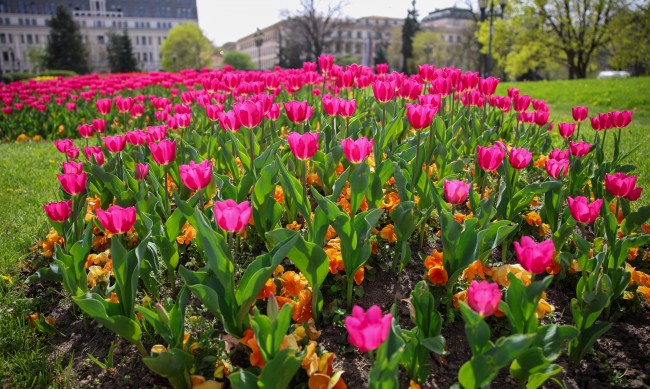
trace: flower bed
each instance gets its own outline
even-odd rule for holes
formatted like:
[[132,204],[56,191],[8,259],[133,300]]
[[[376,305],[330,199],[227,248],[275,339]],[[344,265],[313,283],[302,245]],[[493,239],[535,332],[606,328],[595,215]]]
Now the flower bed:
[[[583,124],[589,115],[586,106],[573,109],[574,123],[558,123],[555,135],[546,103],[509,89],[507,97],[494,95],[499,79],[453,69],[422,65],[416,77],[353,65],[344,70],[332,65],[332,57],[321,57],[318,65],[307,62],[303,69],[269,72],[189,71],[174,75],[126,75],[58,80],[88,97],[76,117],[51,104],[43,109],[69,120],[61,135],[76,125],[81,142],[66,138],[53,141],[62,156],[60,201],[44,206],[53,228],[41,248],[50,265],[37,269],[27,282],[57,280],[88,323],[97,323],[135,346],[147,367],[176,387],[265,386],[345,387],[347,382],[378,387],[416,386],[430,381],[433,365],[453,348],[442,336],[463,320],[469,353],[453,379],[466,388],[490,384],[505,367],[514,381],[536,387],[549,379],[561,380],[564,366],[578,365],[599,338],[612,327],[610,319],[622,300],[650,300],[645,246],[648,242],[650,207],[629,208],[642,193],[618,143],[621,130],[632,121],[632,111],[612,112],[591,117],[592,134]],[[345,331],[350,347],[368,355],[367,373],[354,375],[338,359],[335,331]],[[358,306],[364,301],[366,278],[385,281],[383,304]],[[561,320],[556,320],[554,303],[545,293],[558,290],[570,296]],[[4,96],[5,105],[40,89],[33,82]],[[113,92],[118,80],[127,86],[112,98],[104,96]],[[613,155],[605,154],[604,146],[613,141]]]

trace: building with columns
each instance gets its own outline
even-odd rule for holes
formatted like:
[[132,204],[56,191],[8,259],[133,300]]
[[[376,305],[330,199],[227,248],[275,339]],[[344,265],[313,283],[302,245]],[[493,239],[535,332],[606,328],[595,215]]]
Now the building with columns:
[[106,49],[109,34],[127,32],[132,41],[133,49],[140,69],[144,71],[160,70],[161,66],[160,48],[170,29],[181,23],[188,22],[198,23],[196,0],[73,0],[59,1],[37,0],[0,0],[0,73],[32,71],[36,67],[32,62],[38,52],[45,49],[49,33],[49,19],[55,14],[58,3],[66,6],[79,26],[83,41],[88,51],[91,70],[98,72],[109,71]]

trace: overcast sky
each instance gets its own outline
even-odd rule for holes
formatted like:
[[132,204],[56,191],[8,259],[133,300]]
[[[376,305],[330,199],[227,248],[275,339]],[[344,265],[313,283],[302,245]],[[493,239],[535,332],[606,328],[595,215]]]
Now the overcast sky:
[[[263,28],[280,20],[282,9],[293,11],[300,9],[300,0],[197,0],[199,24],[206,35],[217,45],[236,40],[255,31],[257,27]],[[343,10],[345,15],[356,18],[366,16],[384,16],[404,18],[411,5],[411,0],[349,0]],[[421,18],[437,8],[444,8],[457,4],[461,7],[465,7],[465,0],[417,0],[415,4]],[[317,4],[321,4],[320,9],[325,9],[330,2],[326,0],[316,0]]]

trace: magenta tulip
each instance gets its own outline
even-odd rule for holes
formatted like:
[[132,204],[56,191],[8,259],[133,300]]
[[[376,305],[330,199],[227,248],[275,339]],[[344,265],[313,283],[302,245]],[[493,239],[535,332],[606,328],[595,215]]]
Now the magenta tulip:
[[485,281],[477,282],[479,281],[473,280],[467,291],[467,303],[470,308],[484,317],[490,316],[497,312],[502,295],[498,284]]
[[92,126],[95,132],[104,132],[106,123],[106,121],[102,119],[93,119],[92,122]]
[[132,206],[125,208],[114,204],[105,211],[101,209],[96,209],[96,215],[105,230],[112,234],[121,234],[129,231],[135,223],[136,219],[136,208]]
[[62,169],[64,174],[66,173],[70,173],[79,174],[83,172],[83,163],[81,162],[69,161],[67,162],[63,162],[62,165]]
[[501,164],[505,156],[506,151],[502,148],[497,145],[493,145],[492,147],[484,147],[479,145],[477,148],[477,160],[479,165],[483,170],[488,171],[496,171]]
[[344,153],[347,159],[352,163],[356,164],[360,163],[372,152],[374,141],[374,139],[369,140],[365,137],[361,137],[355,141],[351,138],[343,139],[341,143]]
[[574,133],[576,128],[576,124],[574,123],[565,123],[563,122],[558,124],[558,130],[561,136],[565,139],[567,139],[571,137]]
[[524,169],[531,162],[532,158],[532,152],[530,152],[524,148],[514,148],[514,147],[510,150],[508,159],[512,167],[516,169]]
[[583,196],[578,196],[574,198],[567,196],[568,205],[569,209],[573,218],[582,223],[593,223],[597,218],[601,209],[603,201],[601,198],[591,203],[588,203],[588,199]]
[[569,158],[569,150],[555,149],[549,153],[549,159],[556,160],[568,160]]
[[105,147],[112,153],[116,153],[121,152],[124,148],[126,144],[126,136],[117,135],[115,136],[107,136],[102,139]]
[[93,127],[91,124],[85,123],[77,126],[79,132],[81,137],[86,138],[92,136],[93,131]]
[[461,204],[465,202],[468,196],[471,184],[461,180],[445,180],[444,183],[443,188],[446,200],[452,204]]
[[242,102],[234,104],[233,109],[241,125],[249,129],[252,129],[260,124],[264,116],[264,110],[262,101],[254,102],[250,100],[247,100]]
[[171,141],[167,139],[157,143],[149,143],[149,147],[151,151],[151,156],[155,162],[161,165],[166,165],[174,161],[176,156],[176,140]]
[[614,111],[610,113],[611,121],[612,125],[617,128],[625,128],[631,123],[633,111]]
[[318,142],[319,134],[315,133],[307,132],[301,135],[300,133],[292,132],[286,137],[293,155],[297,158],[301,160],[307,160],[314,156],[314,155],[318,149]]
[[298,124],[306,121],[310,119],[312,115],[313,111],[313,107],[309,106],[307,101],[289,101],[284,103],[283,103],[285,111],[289,120],[294,123]]
[[212,164],[209,160],[205,160],[198,164],[193,161],[186,165],[179,165],[179,171],[180,177],[185,186],[194,191],[204,188],[210,183],[212,176]]
[[571,155],[578,157],[581,157],[585,155],[590,151],[591,145],[583,141],[576,142],[570,141],[569,144],[570,148],[569,148]]
[[109,98],[104,98],[102,99],[98,99],[96,102],[96,107],[99,113],[103,115],[105,115],[109,113],[111,109],[113,101]]
[[323,110],[327,115],[332,116],[338,115],[339,107],[342,99],[326,94],[321,98]]
[[146,132],[142,130],[137,129],[135,130],[126,132],[125,135],[126,141],[130,144],[134,146],[138,146],[143,145],[147,142],[148,138],[148,136]]
[[230,111],[218,113],[219,123],[220,127],[225,131],[237,131],[241,128],[241,123],[238,118],[234,110],[230,110]]
[[567,159],[555,160],[557,159],[550,159],[546,161],[545,167],[547,172],[550,177],[554,178],[558,178],[561,174],[563,178],[567,175],[569,167],[569,160]]
[[588,114],[588,108],[586,107],[581,106],[577,106],[572,108],[572,112],[573,118],[576,122],[581,122],[585,120],[587,118]]
[[423,129],[429,126],[432,122],[435,115],[438,111],[438,108],[434,108],[434,106],[414,104],[406,104],[407,110],[406,115],[409,122],[414,129],[419,130]]
[[87,179],[87,172],[83,172],[78,174],[72,173],[57,174],[57,178],[65,192],[71,195],[77,195],[81,193],[86,189]]
[[349,117],[353,115],[356,111],[356,100],[353,99],[351,100],[340,99],[340,101],[337,113],[341,116],[344,117]]
[[618,172],[610,175],[606,172],[604,180],[606,189],[615,197],[624,197],[628,195],[631,190],[635,188],[637,180],[637,176],[629,176],[622,172]]
[[148,175],[150,165],[148,164],[144,164],[136,163],[134,173],[134,178],[139,181],[141,180],[145,180]]
[[590,123],[594,131],[599,131],[603,129],[600,123],[600,121],[598,117],[590,117]]
[[538,244],[531,238],[527,236],[522,236],[521,242],[514,242],[515,250],[518,260],[524,269],[535,274],[541,274],[549,267],[554,259],[553,257],[555,248],[552,240],[547,240]]
[[71,139],[63,139],[61,140],[55,140],[53,143],[59,152],[65,154],[68,148],[73,147],[73,143]]
[[228,199],[224,201],[216,201],[213,208],[216,221],[220,228],[230,232],[240,231],[246,228],[252,214],[252,209],[247,201],[238,204],[234,200]]
[[158,142],[164,139],[167,135],[167,130],[165,126],[163,125],[159,125],[161,126],[148,126],[146,131],[147,139],[147,143],[156,142]]
[[352,315],[345,317],[345,326],[349,335],[348,339],[349,343],[356,347],[362,352],[366,352],[377,349],[387,338],[390,331],[392,319],[392,314],[383,315],[379,306],[375,305],[371,306],[366,312],[359,306],[355,305],[352,310]]
[[372,87],[374,95],[377,101],[381,103],[385,103],[393,99],[395,92],[395,86],[392,82],[386,81],[377,81],[372,83]]
[[66,201],[54,202],[44,205],[44,210],[46,214],[49,219],[55,222],[64,222],[70,217],[71,213],[71,199]]
[[625,197],[628,201],[634,201],[638,200],[641,195],[643,188],[639,187],[635,187],[631,189]]
[[492,77],[488,77],[484,79],[483,78],[479,79],[479,84],[478,84],[480,92],[484,95],[488,95],[489,96],[494,94],[498,85],[501,79]]

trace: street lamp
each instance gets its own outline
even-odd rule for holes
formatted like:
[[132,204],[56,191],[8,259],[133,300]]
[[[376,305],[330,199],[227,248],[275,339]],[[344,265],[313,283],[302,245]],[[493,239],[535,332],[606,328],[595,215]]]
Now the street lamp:
[[497,0],[479,0],[479,6],[481,13],[481,22],[485,21],[489,16],[490,25],[488,47],[488,52],[487,57],[485,61],[485,75],[489,75],[491,71],[492,49],[492,42],[494,30],[494,26],[493,25],[495,17],[503,19],[504,15],[504,10],[506,6],[506,0],[500,0],[499,4],[500,6],[500,11],[494,9],[494,5]]
[[263,43],[264,39],[264,35],[261,30],[258,27],[257,30],[255,34],[254,35],[254,42],[258,52],[258,69],[262,70],[261,61],[261,47]]

